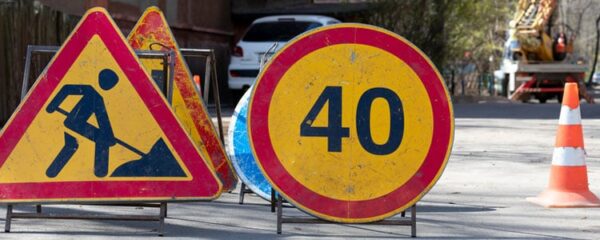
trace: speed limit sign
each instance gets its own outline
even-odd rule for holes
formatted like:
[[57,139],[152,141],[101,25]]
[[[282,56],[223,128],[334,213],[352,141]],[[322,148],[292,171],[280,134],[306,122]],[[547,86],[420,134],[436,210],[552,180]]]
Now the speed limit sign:
[[337,24],[311,31],[295,38],[276,54],[261,73],[254,87],[249,110],[249,133],[254,153],[261,169],[276,190],[297,207],[320,218],[332,221],[353,223],[377,221],[400,212],[416,203],[435,183],[442,173],[450,154],[454,131],[453,114],[450,100],[440,75],[434,66],[420,50],[403,38],[380,28],[358,24]]

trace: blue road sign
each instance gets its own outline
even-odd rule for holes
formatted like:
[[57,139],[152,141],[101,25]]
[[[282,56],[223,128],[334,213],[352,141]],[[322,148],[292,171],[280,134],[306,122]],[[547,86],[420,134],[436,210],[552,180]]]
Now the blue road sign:
[[251,89],[249,89],[243,96],[237,105],[229,125],[228,136],[226,144],[226,150],[239,177],[252,191],[265,200],[270,200],[271,194],[271,186],[260,170],[252,153],[251,147],[248,134],[247,121],[248,102],[251,94]]

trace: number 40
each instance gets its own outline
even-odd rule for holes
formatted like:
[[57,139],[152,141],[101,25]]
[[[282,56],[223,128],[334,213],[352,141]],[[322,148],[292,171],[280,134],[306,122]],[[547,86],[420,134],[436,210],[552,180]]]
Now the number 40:
[[[370,153],[378,155],[386,155],[392,153],[399,147],[402,140],[404,129],[404,120],[402,103],[398,95],[389,89],[385,88],[371,88],[362,94],[358,103],[356,117],[356,125],[358,138],[361,145],[364,149]],[[342,126],[342,87],[338,86],[328,86],[323,91],[300,125],[300,135],[306,137],[327,137],[328,141],[328,152],[341,152],[342,145],[341,142],[342,138],[349,137],[349,128]],[[390,128],[389,136],[386,142],[382,144],[375,143],[372,137],[370,126],[372,102],[377,98],[381,98],[387,101],[390,113]],[[328,101],[328,126],[324,127],[315,127],[311,125]]]

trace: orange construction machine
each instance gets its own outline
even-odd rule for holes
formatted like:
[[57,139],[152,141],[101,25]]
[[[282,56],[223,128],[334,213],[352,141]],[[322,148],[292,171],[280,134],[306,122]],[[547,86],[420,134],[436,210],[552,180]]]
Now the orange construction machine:
[[557,0],[519,0],[515,16],[510,23],[501,69],[495,72],[495,76],[502,84],[502,91],[509,99],[525,102],[529,101],[531,97],[537,98],[540,103],[544,103],[549,99],[556,98],[561,101],[565,83],[570,82],[578,83],[580,91],[580,96],[589,102],[593,102],[593,98],[589,97],[583,83],[587,66],[577,59],[573,59],[571,55],[575,36],[570,29],[567,24],[563,23],[558,13]]

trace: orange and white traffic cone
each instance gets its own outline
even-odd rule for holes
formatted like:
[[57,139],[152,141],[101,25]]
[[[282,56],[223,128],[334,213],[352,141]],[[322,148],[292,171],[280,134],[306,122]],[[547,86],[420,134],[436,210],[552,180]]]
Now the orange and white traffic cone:
[[200,90],[202,89],[201,86],[201,79],[199,75],[193,75],[193,81],[199,93],[201,94],[202,91]]
[[550,180],[548,188],[536,197],[527,198],[528,201],[547,207],[554,208],[579,207],[600,207],[600,199],[589,190],[584,146],[580,110],[578,88],[577,83],[567,83],[565,87],[556,140],[552,161],[552,165],[550,175]]

